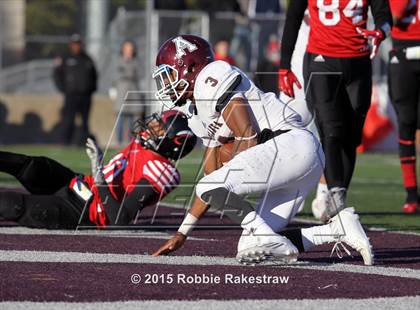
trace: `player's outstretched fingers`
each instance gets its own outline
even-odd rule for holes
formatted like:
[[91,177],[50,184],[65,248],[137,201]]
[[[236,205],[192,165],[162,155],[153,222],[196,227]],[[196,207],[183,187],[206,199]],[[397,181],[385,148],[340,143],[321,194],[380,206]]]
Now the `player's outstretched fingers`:
[[165,244],[161,246],[158,250],[153,253],[152,256],[157,256],[169,254],[171,251],[168,245],[167,244],[166,242]]
[[186,239],[186,236],[178,232],[175,235],[156,251],[151,255],[154,256],[166,255],[180,248],[184,243]]

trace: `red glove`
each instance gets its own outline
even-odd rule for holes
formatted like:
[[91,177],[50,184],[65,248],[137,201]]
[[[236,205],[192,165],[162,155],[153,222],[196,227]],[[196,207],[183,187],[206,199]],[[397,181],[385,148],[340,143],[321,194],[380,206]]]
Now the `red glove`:
[[364,29],[357,26],[356,31],[366,39],[371,39],[371,50],[370,59],[373,59],[376,55],[378,51],[380,45],[385,38],[385,35],[383,31],[379,29],[371,30]]
[[278,85],[279,89],[283,92],[288,96],[292,98],[294,98],[294,91],[293,87],[295,83],[299,90],[300,88],[301,90],[301,85],[298,80],[294,73],[291,70],[287,69],[280,69],[278,73],[279,73]]

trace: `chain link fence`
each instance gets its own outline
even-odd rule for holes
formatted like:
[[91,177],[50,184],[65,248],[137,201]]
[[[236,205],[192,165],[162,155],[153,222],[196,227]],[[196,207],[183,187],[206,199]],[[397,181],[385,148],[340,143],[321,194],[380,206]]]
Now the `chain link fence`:
[[[214,44],[222,39],[231,43],[230,50],[237,66],[251,75],[257,70],[258,61],[264,56],[264,50],[271,34],[280,38],[285,20],[285,14],[257,14],[252,18],[245,18],[233,12],[215,12],[211,13],[196,11],[168,11],[156,10],[149,16],[143,11],[127,11],[120,9],[113,20],[109,25],[107,35],[101,43],[102,48],[96,62],[99,73],[99,93],[105,94],[115,79],[116,69],[121,43],[127,39],[133,40],[138,48],[138,58],[140,65],[141,78],[139,89],[153,91],[154,86],[151,82],[151,73],[154,67],[154,59],[159,46],[170,37],[182,33],[196,34],[208,39]],[[53,59],[36,59],[13,66],[4,68],[0,71],[0,91],[11,93],[52,93],[57,92],[51,79],[53,64]],[[59,46],[58,50],[65,50],[68,37],[63,35],[61,36],[26,36],[26,45],[33,49],[35,47],[41,48],[46,44]],[[382,57],[374,62],[375,81],[382,80],[386,72],[386,57],[389,44],[385,43],[382,49]]]

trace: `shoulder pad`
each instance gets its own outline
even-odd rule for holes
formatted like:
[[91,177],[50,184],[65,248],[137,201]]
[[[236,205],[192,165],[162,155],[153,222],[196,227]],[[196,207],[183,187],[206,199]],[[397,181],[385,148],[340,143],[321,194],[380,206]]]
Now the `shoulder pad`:
[[194,97],[198,105],[199,104],[204,104],[209,105],[210,110],[214,112],[221,112],[223,108],[229,101],[234,92],[235,88],[241,83],[242,77],[240,72],[226,62],[222,61],[215,61],[206,66],[199,74],[196,81],[194,89]]

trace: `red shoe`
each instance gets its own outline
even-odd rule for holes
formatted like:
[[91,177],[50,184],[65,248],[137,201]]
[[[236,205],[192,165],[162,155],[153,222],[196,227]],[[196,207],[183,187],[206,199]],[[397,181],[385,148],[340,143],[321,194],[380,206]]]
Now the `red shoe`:
[[417,203],[405,203],[403,207],[403,212],[409,214],[415,213],[417,208]]

